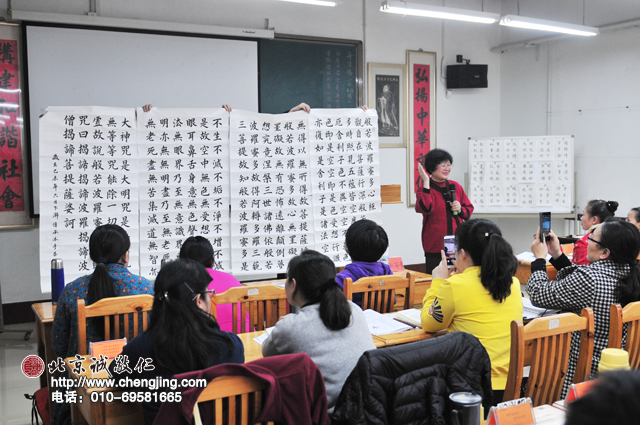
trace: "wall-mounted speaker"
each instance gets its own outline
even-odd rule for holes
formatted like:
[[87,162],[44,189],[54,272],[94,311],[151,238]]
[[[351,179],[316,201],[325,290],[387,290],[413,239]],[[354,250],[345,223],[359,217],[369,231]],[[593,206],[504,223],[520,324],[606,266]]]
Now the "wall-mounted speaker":
[[460,65],[447,65],[447,89],[488,88],[487,74],[488,70],[488,65],[477,65],[464,64]]

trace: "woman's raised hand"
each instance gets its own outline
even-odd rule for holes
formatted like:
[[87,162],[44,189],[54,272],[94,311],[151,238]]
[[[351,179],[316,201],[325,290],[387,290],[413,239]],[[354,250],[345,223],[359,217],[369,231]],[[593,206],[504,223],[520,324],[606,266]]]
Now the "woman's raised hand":
[[423,187],[426,189],[430,189],[430,177],[428,173],[425,170],[423,166],[419,161],[418,163],[418,169],[421,179],[423,183]]

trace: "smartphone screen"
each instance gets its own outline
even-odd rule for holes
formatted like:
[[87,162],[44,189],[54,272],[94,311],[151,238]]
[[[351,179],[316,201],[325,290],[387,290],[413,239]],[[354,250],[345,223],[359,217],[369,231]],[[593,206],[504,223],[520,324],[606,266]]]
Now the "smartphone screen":
[[550,231],[550,225],[551,213],[549,212],[541,212],[540,215],[540,233],[541,231],[540,239],[542,239],[543,235],[545,239],[548,239]]
[[456,248],[455,239],[455,235],[448,235],[444,236],[443,247],[447,260],[447,264],[449,268],[455,267],[453,261],[455,258],[457,249]]

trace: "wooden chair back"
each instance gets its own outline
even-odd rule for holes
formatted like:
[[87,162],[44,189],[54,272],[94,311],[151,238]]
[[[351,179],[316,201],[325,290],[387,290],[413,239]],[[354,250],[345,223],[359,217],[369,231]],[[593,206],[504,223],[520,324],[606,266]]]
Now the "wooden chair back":
[[109,298],[105,298],[87,307],[84,299],[78,299],[78,352],[82,355],[87,354],[86,327],[87,318],[104,317],[104,329],[103,340],[109,340],[125,337],[129,338],[132,331],[134,337],[138,335],[140,330],[139,321],[142,320],[142,331],[146,330],[148,325],[148,315],[151,311],[154,299],[152,295],[144,294],[143,295],[123,296]]
[[211,380],[198,398],[194,408],[194,421],[196,425],[202,425],[202,420],[198,405],[202,402],[213,401],[213,425],[227,424],[232,425],[252,425],[262,410],[266,384],[252,377],[238,376],[221,376]]
[[571,313],[566,313],[538,318],[523,326],[522,320],[514,320],[511,324],[511,343],[509,371],[503,401],[520,398],[524,366],[531,366],[525,392],[525,397],[531,397],[534,406],[552,403],[559,400],[568,366],[571,338],[571,331],[581,331],[580,336],[581,340],[579,357],[573,383],[582,382],[589,379],[594,345],[594,322],[593,311],[590,307],[582,310],[581,317]]
[[407,272],[405,277],[390,275],[365,277],[353,282],[351,278],[345,278],[343,288],[344,293],[348,300],[352,300],[354,294],[363,293],[363,299],[362,310],[371,309],[383,313],[388,313],[393,311],[395,302],[396,290],[400,290],[404,291],[404,309],[408,309],[413,308],[415,293],[415,274],[412,272]]
[[[290,309],[285,290],[274,285],[265,285],[261,286],[244,286],[231,288],[220,294],[214,293],[211,297],[211,314],[217,317],[217,305],[226,304],[232,304],[233,328],[233,333],[242,333],[265,330],[265,328],[274,326],[279,318],[289,313]],[[246,318],[248,312],[250,319],[250,325],[248,330],[246,326]],[[239,317],[243,318],[238,324]]]
[[[629,304],[622,308],[620,304],[615,304],[610,307],[610,327],[608,348],[620,348],[626,350],[629,354],[629,361],[631,369],[640,369],[640,301]],[[622,346],[623,332],[623,325],[627,324],[626,346]]]
[[564,254],[568,256],[570,256],[573,254],[574,248],[574,244],[572,243],[568,243],[570,244],[565,244],[561,245],[561,248]]

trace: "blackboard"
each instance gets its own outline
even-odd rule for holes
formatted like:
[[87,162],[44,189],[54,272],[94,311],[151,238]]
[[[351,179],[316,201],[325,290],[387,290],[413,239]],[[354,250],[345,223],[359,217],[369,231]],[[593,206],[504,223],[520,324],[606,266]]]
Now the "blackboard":
[[353,108],[363,104],[362,91],[363,68],[362,63],[362,42],[350,40],[318,39],[282,36],[272,40],[259,40],[259,83],[260,113],[283,113],[303,101],[313,108]]

